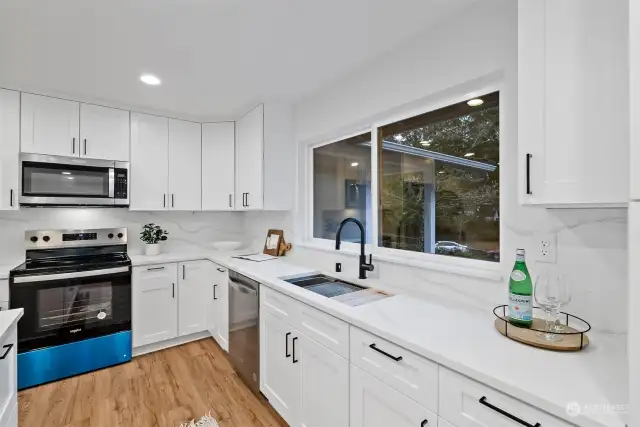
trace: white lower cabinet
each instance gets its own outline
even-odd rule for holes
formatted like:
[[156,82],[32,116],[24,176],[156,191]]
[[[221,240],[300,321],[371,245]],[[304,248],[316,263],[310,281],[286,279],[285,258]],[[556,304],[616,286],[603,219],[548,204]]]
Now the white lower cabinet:
[[391,387],[352,364],[350,380],[350,421],[350,427],[434,427],[438,426],[438,416],[397,391]]
[[455,426],[444,419],[442,418],[438,418],[438,427],[457,427]]
[[213,299],[211,289],[212,263],[206,260],[190,261],[178,263],[178,284],[177,288],[178,298],[178,335],[183,336],[207,330],[207,311]]
[[274,315],[261,310],[261,391],[284,420],[292,426],[303,427],[349,427],[349,361],[303,334]]
[[177,263],[168,264],[134,267],[132,275],[132,322],[133,348],[177,337],[178,333],[178,326],[177,273]]
[[9,332],[2,342],[0,340],[0,427],[17,427],[17,332],[17,328],[15,325],[12,331]]
[[229,347],[229,304],[228,281],[228,273],[227,269],[212,263],[210,268],[211,272],[210,278],[207,282],[207,290],[210,294],[211,302],[207,311],[207,328],[220,347],[227,351]]

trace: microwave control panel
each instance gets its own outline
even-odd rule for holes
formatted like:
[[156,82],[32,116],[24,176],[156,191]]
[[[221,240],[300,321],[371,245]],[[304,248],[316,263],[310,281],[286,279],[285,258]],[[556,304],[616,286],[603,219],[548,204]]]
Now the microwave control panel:
[[115,180],[114,197],[117,199],[128,199],[128,173],[127,169],[115,169]]

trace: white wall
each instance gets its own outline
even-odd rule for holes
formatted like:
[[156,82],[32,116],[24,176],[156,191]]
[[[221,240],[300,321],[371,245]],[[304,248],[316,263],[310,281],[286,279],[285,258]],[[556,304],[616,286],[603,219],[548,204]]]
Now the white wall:
[[10,211],[0,212],[0,265],[16,265],[24,260],[24,232],[28,230],[69,229],[121,227],[128,227],[129,251],[140,252],[143,245],[139,238],[139,234],[143,225],[152,222],[162,226],[170,233],[167,241],[162,244],[166,250],[187,244],[205,244],[215,240],[241,240],[245,237],[242,228],[242,214],[225,212],[214,213],[204,212],[130,212],[126,209],[112,208],[23,208],[19,211]]
[[[596,210],[549,210],[518,205],[517,160],[517,2],[510,0],[485,0],[460,15],[429,30],[387,55],[367,64],[331,86],[301,102],[295,109],[296,138],[299,143],[298,211],[291,213],[246,213],[244,227],[261,243],[268,228],[284,228],[287,239],[297,242],[304,231],[300,213],[307,202],[304,163],[306,146],[370,127],[372,123],[406,110],[466,94],[489,82],[501,84],[501,211],[502,219],[501,242],[503,280],[497,282],[382,262],[376,263],[381,282],[426,298],[436,297],[486,311],[506,301],[507,281],[517,247],[524,247],[531,256],[536,237],[549,233],[556,234],[558,243],[558,268],[571,278],[573,299],[567,310],[588,319],[596,330],[624,333],[627,329],[627,250],[627,211],[622,209]],[[333,269],[333,263],[340,260],[349,271],[356,273],[357,259],[340,253],[297,247],[289,257],[298,262],[311,262],[327,270]],[[529,265],[533,275],[545,267],[534,262],[530,256]]]

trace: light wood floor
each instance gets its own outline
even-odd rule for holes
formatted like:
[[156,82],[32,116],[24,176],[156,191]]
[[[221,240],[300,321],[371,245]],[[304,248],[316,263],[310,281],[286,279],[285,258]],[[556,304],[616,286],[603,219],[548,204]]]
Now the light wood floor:
[[57,426],[74,427],[173,427],[193,418],[198,419],[209,411],[222,427],[281,427],[286,425],[263,398],[256,397],[237,376],[223,352],[213,339],[206,339],[135,358],[129,363],[26,390],[19,393],[19,427]]

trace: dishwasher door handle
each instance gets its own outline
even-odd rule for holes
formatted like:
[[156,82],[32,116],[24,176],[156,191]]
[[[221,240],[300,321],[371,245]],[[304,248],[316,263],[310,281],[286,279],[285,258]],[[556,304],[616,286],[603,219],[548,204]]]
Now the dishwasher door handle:
[[253,289],[250,287],[234,281],[230,280],[229,285],[234,289],[242,293],[250,295],[257,295],[257,290]]

